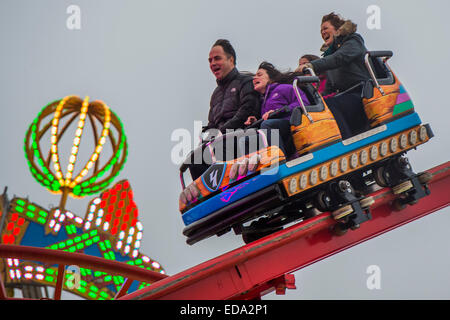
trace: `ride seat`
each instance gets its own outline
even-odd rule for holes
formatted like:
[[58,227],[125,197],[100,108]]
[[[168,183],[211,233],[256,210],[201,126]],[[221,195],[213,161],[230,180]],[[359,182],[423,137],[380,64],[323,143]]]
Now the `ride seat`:
[[412,102],[405,106],[397,107],[400,104],[410,100],[408,95],[395,75],[389,67],[386,62],[393,55],[392,51],[371,51],[366,54],[365,60],[366,66],[372,78],[365,83],[363,90],[363,99],[364,110],[369,120],[370,126],[373,127],[384,124],[413,111]]

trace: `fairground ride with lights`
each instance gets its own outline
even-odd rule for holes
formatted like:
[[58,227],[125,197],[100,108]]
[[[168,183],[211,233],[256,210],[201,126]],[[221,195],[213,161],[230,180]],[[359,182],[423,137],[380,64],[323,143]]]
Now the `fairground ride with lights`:
[[[414,173],[405,155],[409,151],[428,141],[433,135],[429,125],[423,125],[406,91],[386,63],[392,52],[370,52],[365,59],[374,81],[365,91],[364,105],[373,128],[347,140],[339,139],[339,129],[321,96],[311,84],[319,80],[313,76],[299,77],[294,85],[301,83],[315,105],[305,107],[300,99],[300,106],[291,117],[295,143],[299,152],[295,158],[286,160],[276,146],[267,146],[256,152],[228,162],[216,161],[188,185],[183,178],[196,154],[196,149],[181,167],[183,189],[179,202],[189,244],[232,230],[242,235],[246,245],[169,277],[157,262],[139,252],[142,230],[129,182],[125,180],[106,190],[125,162],[127,145],[122,123],[102,101],[89,102],[88,98],[68,97],[54,102],[45,107],[31,125],[25,138],[25,152],[32,175],[50,191],[61,195],[60,206],[48,210],[23,198],[8,199],[5,192],[1,200],[0,299],[14,299],[11,288],[21,288],[25,297],[39,299],[44,297],[36,288],[55,287],[52,299],[60,299],[62,290],[66,290],[88,299],[217,299],[258,299],[272,290],[279,294],[296,287],[293,272],[346,249],[446,207],[450,204],[450,161],[418,174]],[[96,144],[85,165],[74,175],[75,163],[81,151],[81,138],[88,123]],[[67,196],[79,197],[99,193],[89,204],[84,219],[65,209]],[[76,118],[75,137],[69,144],[71,148],[66,173],[62,172],[59,151],[64,143],[61,138]],[[40,142],[46,134],[50,139],[49,151],[43,155]],[[99,160],[108,140],[111,156]],[[214,151],[214,140],[198,148],[203,154],[204,147]],[[325,123],[327,130],[319,129]]]

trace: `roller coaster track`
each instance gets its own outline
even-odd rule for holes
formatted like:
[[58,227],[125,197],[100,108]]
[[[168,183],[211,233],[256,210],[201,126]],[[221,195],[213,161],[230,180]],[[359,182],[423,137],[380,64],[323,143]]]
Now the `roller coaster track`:
[[[428,184],[431,194],[412,206],[408,206],[400,211],[393,211],[392,203],[396,197],[389,188],[381,189],[370,195],[376,200],[371,207],[372,219],[355,230],[349,230],[344,236],[337,236],[329,231],[335,223],[330,213],[326,212],[222,255],[174,275],[168,276],[119,262],[107,260],[82,254],[13,245],[0,245],[0,257],[38,260],[58,264],[58,278],[53,299],[61,299],[64,266],[74,264],[120,275],[127,279],[115,298],[123,300],[180,299],[213,299],[218,300],[231,299],[257,299],[273,290],[282,295],[286,289],[295,289],[295,279],[291,273],[365,241],[444,208],[450,204],[450,161],[428,170],[432,177]],[[152,285],[128,294],[126,293],[133,280],[146,281]],[[16,299],[7,297],[6,292],[0,277],[0,299]]]

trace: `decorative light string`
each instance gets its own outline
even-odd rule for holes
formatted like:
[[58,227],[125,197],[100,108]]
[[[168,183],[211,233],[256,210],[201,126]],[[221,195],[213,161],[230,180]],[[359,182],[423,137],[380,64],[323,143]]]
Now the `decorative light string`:
[[69,186],[72,178],[74,167],[76,161],[80,143],[85,123],[86,116],[88,111],[89,102],[89,98],[87,95],[83,101],[80,115],[80,119],[78,123],[78,127],[76,131],[70,158],[69,159],[69,163],[67,169],[65,181],[65,186]]

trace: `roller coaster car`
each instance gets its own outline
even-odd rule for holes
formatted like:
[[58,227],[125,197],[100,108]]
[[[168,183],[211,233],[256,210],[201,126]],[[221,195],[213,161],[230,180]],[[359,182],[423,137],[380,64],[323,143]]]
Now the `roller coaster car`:
[[[400,211],[406,205],[413,205],[421,198],[429,194],[427,183],[431,176],[414,173],[405,155],[407,151],[427,142],[434,135],[429,125],[423,125],[406,90],[385,62],[392,56],[392,51],[373,51],[366,54],[365,60],[371,79],[362,85],[363,106],[370,124],[370,129],[343,140],[336,122],[325,101],[312,84],[320,81],[314,75],[297,77],[293,85],[299,99],[299,106],[293,110],[290,120],[296,154],[288,160],[276,145],[268,146],[264,131],[253,128],[224,135],[203,144],[190,153],[180,168],[180,176],[183,189],[179,199],[179,208],[186,226],[183,231],[189,245],[213,235],[221,235],[233,229],[236,234],[242,234],[243,240],[247,243],[282,229],[288,224],[310,218],[322,212],[331,212],[336,222],[333,230],[338,236],[348,230],[358,228],[360,224],[371,219],[370,207],[374,201],[369,195],[378,186],[391,188],[398,196],[393,206]],[[258,150],[218,161],[215,153],[221,150],[220,142],[240,140],[244,137],[257,137],[264,146]],[[311,104],[305,107],[298,93],[297,85],[301,85]],[[185,180],[189,170],[193,181],[187,186]]]

